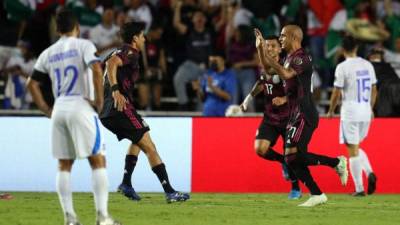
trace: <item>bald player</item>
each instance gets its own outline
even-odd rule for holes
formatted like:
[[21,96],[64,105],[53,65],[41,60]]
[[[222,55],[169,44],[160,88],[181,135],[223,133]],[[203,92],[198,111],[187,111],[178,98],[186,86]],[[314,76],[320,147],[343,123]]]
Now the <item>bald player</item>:
[[[347,164],[346,158],[342,156],[335,158],[309,153],[308,152],[308,145],[314,131],[317,127],[319,118],[318,113],[312,99],[312,94],[311,81],[313,70],[311,58],[302,47],[303,32],[297,25],[287,25],[281,30],[280,40],[282,49],[286,51],[287,55],[283,66],[267,54],[262,51],[264,42],[257,48],[264,68],[272,67],[285,82],[285,92],[288,99],[289,115],[288,124],[286,128],[285,147],[285,160],[288,165],[294,172],[298,179],[303,182],[310,192],[311,196],[308,200],[298,206],[307,207],[312,207],[327,202],[327,197],[320,189],[314,180],[308,168],[311,165],[324,165],[335,169],[340,177],[342,185],[346,185],[348,177]],[[256,29],[255,33],[257,40],[263,39],[260,31]]]

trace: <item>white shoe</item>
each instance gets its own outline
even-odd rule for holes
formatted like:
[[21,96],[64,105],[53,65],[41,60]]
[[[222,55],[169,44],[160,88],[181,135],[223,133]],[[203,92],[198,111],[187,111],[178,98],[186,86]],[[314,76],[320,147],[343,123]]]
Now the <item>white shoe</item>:
[[65,223],[63,224],[68,225],[82,225],[78,220],[76,217],[77,216],[74,216],[68,213],[66,213],[65,219]]
[[311,195],[311,197],[305,202],[297,206],[304,207],[313,207],[322,204],[326,203],[328,199],[326,195],[322,193],[321,195]]
[[348,181],[348,172],[349,174],[347,167],[347,158],[344,156],[340,156],[336,158],[340,159],[338,164],[335,168],[336,171],[340,178],[341,182],[341,183],[345,187]]
[[99,215],[98,215],[96,223],[96,225],[122,225],[121,223],[115,220],[110,217],[103,217]]

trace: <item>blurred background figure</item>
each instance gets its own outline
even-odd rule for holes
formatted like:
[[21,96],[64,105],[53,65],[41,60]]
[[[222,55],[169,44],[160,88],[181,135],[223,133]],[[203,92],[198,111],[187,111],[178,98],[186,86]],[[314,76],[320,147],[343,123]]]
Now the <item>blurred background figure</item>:
[[114,8],[105,8],[102,17],[102,23],[98,24],[94,28],[90,29],[89,35],[89,39],[94,43],[97,48],[98,52],[97,53],[103,58],[108,55],[111,51],[117,47],[120,43],[118,35],[119,27],[115,24],[114,20],[115,16]]
[[146,37],[145,51],[142,52],[141,65],[142,70],[140,79],[138,81],[138,109],[161,110],[161,105],[162,87],[164,80],[164,76],[166,76],[167,66],[164,47],[161,39],[163,32],[163,27],[159,24],[153,24],[150,29]]
[[15,55],[11,57],[7,63],[4,71],[7,76],[7,81],[5,90],[5,94],[4,109],[28,109],[32,103],[32,99],[31,95],[27,91],[25,85],[27,78],[31,75],[36,59],[33,54],[31,50],[31,46],[29,42],[20,40],[17,45],[17,51]]
[[193,89],[195,90],[199,98],[203,103],[203,116],[216,116],[220,117],[224,116],[227,109],[233,102],[233,96],[235,95],[236,87],[236,79],[234,74],[232,70],[225,68],[225,62],[223,54],[214,54],[209,57],[209,68],[206,74],[198,80],[192,82]]

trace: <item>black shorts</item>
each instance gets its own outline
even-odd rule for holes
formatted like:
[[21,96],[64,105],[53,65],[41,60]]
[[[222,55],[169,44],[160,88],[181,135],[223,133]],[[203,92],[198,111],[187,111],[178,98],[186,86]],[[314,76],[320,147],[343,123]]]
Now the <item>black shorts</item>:
[[125,138],[131,140],[132,144],[136,144],[140,141],[144,134],[150,130],[150,129],[146,122],[142,118],[130,104],[128,104],[127,109],[122,112],[115,113],[113,116],[102,118],[101,119],[102,124],[109,130],[116,135],[119,141]]
[[276,142],[280,135],[284,141],[285,137],[285,133],[286,131],[285,127],[281,127],[269,124],[270,123],[267,123],[265,119],[263,119],[257,131],[256,138],[256,140],[266,140],[270,141],[270,147],[273,147],[276,143]]
[[312,137],[314,131],[316,127],[314,126],[310,126],[306,121],[304,118],[301,118],[292,123],[290,121],[288,124],[286,128],[285,148],[290,148],[297,147],[298,151],[301,152],[306,152],[308,149],[308,145]]

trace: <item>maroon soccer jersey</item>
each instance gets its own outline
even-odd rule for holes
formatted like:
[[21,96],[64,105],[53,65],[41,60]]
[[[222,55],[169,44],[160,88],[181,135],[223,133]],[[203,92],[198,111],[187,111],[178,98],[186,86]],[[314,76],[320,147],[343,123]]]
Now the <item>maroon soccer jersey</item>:
[[259,82],[262,84],[265,102],[264,109],[264,118],[266,122],[272,125],[282,127],[286,126],[289,115],[289,109],[287,104],[282,105],[278,106],[272,104],[272,100],[276,97],[281,97],[285,96],[284,85],[284,81],[280,79],[278,75],[274,75],[270,76],[268,75],[266,76],[260,76]]
[[313,127],[318,127],[318,113],[316,109],[315,105],[312,99],[312,91],[311,82],[313,70],[311,57],[301,48],[296,51],[287,57],[284,63],[284,68],[293,68],[296,72],[296,76],[290,79],[286,80],[285,92],[288,97],[288,101],[290,117],[288,121],[293,122],[303,117],[309,125]]
[[[128,101],[129,107],[132,108],[134,99],[133,96],[134,87],[135,83],[139,76],[139,59],[140,55],[139,51],[135,49],[128,45],[123,45],[122,47],[113,52],[110,56],[106,58],[104,62],[106,62],[111,56],[116,55],[122,60],[122,66],[119,66],[117,70],[117,81],[119,88],[120,93],[125,96]],[[112,95],[112,92],[108,78],[109,77],[105,77],[104,84],[104,105],[103,110],[100,115],[101,119],[107,117],[114,115],[117,111],[114,107],[114,103]]]

